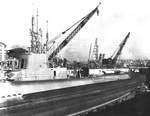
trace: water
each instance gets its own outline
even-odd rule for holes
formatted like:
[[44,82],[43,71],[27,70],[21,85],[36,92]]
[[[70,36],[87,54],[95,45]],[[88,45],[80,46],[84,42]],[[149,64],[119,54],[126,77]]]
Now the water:
[[97,110],[97,112],[91,112],[86,116],[150,116],[150,93],[143,93],[145,94],[138,95],[134,98],[128,101],[124,102],[120,104],[116,104],[115,106],[109,106],[102,110]]

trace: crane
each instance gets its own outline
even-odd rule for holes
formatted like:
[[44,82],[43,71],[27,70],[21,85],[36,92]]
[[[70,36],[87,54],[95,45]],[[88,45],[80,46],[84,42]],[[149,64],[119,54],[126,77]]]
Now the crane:
[[49,61],[53,59],[62,49],[66,46],[75,35],[79,32],[82,27],[83,29],[83,27],[96,12],[97,12],[98,15],[99,10],[98,12],[98,8],[100,4],[99,2],[99,5],[97,7],[84,17],[69,28],[65,31],[60,34],[60,35],[64,34],[69,30],[76,25],[77,25],[75,29],[63,40],[53,52],[49,54],[50,53],[46,53],[48,54],[48,59]]
[[120,44],[118,49],[116,49],[116,50],[110,58],[104,59],[103,58],[102,64],[107,66],[108,67],[114,67],[116,63],[118,58],[121,54],[122,50],[124,46],[127,41],[128,37],[129,38],[130,33],[129,31],[125,38]]

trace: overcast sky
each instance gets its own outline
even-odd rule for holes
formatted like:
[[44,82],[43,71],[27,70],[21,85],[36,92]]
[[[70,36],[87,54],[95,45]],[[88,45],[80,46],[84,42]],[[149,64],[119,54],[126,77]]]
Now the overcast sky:
[[[99,16],[94,15],[91,19],[85,26],[61,52],[62,56],[66,56],[69,58],[73,58],[78,60],[81,59],[87,59],[90,46],[91,43],[94,43],[96,37],[98,38],[99,50],[100,53],[105,53],[107,57],[111,56],[120,43],[124,38],[128,32],[131,32],[130,37],[127,42],[123,50],[121,58],[150,58],[150,6],[149,8],[150,0],[101,0],[101,4],[99,8]],[[29,29],[31,26],[31,16],[36,14],[37,7],[39,10],[39,25],[45,33],[46,25],[46,20],[50,21],[49,22],[49,35],[50,39],[54,38],[58,34],[66,29],[81,18],[87,14],[97,6],[100,0],[0,0],[0,41],[4,42],[8,46],[6,47],[10,48],[15,45],[19,45],[30,46],[30,42],[31,38],[29,33]]]

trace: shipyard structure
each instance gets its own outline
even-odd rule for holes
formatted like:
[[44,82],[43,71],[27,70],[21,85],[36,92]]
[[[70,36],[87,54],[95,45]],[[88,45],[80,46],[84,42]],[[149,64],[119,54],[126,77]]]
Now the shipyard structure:
[[[25,115],[33,116],[33,115],[37,116],[41,115],[48,116],[62,116],[69,115],[71,116],[83,114],[95,109],[103,107],[124,101],[133,98],[137,93],[142,92],[146,87],[145,83],[146,77],[144,74],[145,69],[137,68],[127,69],[116,69],[112,68],[112,64],[115,64],[118,56],[120,53],[130,33],[127,34],[127,35],[121,44],[117,54],[112,57],[104,60],[100,62],[105,64],[105,68],[97,67],[97,68],[100,73],[96,74],[90,74],[90,70],[95,70],[87,64],[83,67],[78,67],[78,66],[73,69],[69,69],[66,65],[67,60],[60,60],[56,58],[58,54],[73,38],[96,13],[98,13],[98,6],[85,16],[70,27],[51,40],[49,40],[48,30],[47,28],[46,36],[47,37],[43,37],[42,32],[38,25],[38,11],[36,17],[32,16],[31,24],[32,24],[30,31],[31,37],[31,46],[27,49],[18,48],[12,49],[8,51],[8,57],[14,59],[10,64],[9,62],[9,67],[5,71],[4,77],[0,82],[0,115],[5,116],[27,116]],[[94,49],[93,50],[94,54],[93,56],[95,65],[99,65],[98,50],[97,40],[96,38]],[[67,33],[67,37],[60,41],[59,37]],[[71,28],[72,32],[68,32]],[[45,42],[43,39],[41,38],[45,38]],[[58,64],[55,62],[59,62]]]

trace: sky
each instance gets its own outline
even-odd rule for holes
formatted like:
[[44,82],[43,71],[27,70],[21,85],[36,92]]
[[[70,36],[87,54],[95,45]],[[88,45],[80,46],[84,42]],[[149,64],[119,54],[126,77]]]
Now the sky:
[[150,33],[149,35],[150,27],[150,6],[149,8],[150,0],[0,0],[0,41],[5,43],[9,49],[16,45],[25,46],[30,46],[30,42],[31,38],[29,31],[31,27],[31,19],[32,15],[36,15],[37,7],[39,12],[39,25],[45,33],[46,29],[46,20],[48,20],[49,38],[52,39],[57,35],[69,27],[84,16],[90,12],[101,2],[101,4],[99,7],[99,17],[95,14],[85,26],[81,30],[71,41],[59,54],[63,57],[67,57],[68,59],[81,60],[87,60],[91,42],[93,46],[96,37],[97,39],[98,37],[99,53],[105,53],[107,57],[111,56],[116,49],[129,31],[131,33],[129,38],[122,52],[121,58],[146,59],[150,59]]

